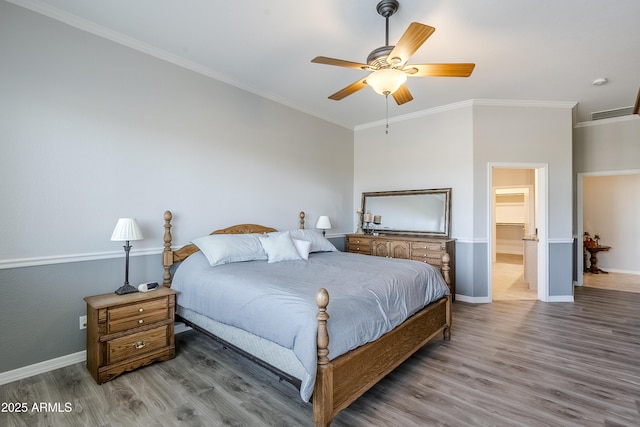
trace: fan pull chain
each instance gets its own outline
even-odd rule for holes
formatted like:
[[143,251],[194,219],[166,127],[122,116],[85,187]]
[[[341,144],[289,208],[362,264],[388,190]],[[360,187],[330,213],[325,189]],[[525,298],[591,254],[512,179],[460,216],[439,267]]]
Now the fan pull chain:
[[386,111],[386,121],[385,132],[388,136],[389,130],[389,121],[388,102],[388,94],[385,95]]

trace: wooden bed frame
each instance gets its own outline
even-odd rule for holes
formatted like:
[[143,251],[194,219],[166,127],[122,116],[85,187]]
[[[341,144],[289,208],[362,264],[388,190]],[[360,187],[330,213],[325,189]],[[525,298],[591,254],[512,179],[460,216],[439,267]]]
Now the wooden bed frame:
[[[445,340],[449,340],[452,321],[451,307],[452,299],[450,295],[430,304],[412,316],[404,322],[375,341],[361,346],[329,361],[329,337],[327,329],[329,294],[323,287],[316,294],[318,328],[317,345],[318,361],[316,379],[312,398],[314,422],[316,426],[329,426],[335,416],[428,342],[442,332]],[[164,248],[162,256],[164,271],[163,286],[171,287],[171,266],[199,250],[195,245],[189,244],[175,251],[171,249],[171,228],[172,212],[166,211],[164,215]],[[212,232],[211,234],[233,234],[262,233],[276,231],[272,228],[254,224],[241,224]],[[442,273],[445,280],[449,285],[449,256],[446,252],[443,256]],[[300,228],[304,229],[305,213],[300,212]],[[248,355],[252,360],[260,362],[254,357]]]

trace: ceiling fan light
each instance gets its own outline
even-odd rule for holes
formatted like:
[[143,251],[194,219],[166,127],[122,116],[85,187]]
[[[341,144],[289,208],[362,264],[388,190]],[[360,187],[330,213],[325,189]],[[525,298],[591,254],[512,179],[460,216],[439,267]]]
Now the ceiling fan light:
[[374,89],[378,94],[385,95],[389,95],[395,92],[406,82],[407,78],[405,73],[396,69],[383,69],[372,72],[366,79],[366,83]]

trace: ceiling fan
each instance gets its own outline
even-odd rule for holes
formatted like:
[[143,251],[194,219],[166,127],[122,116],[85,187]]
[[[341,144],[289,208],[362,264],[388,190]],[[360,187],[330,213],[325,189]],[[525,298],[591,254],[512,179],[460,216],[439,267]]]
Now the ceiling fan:
[[386,19],[386,30],[385,45],[375,49],[368,55],[366,64],[319,56],[315,58],[310,62],[371,71],[369,75],[351,84],[331,95],[329,99],[340,100],[360,90],[367,86],[371,86],[376,92],[386,96],[391,94],[398,105],[411,101],[413,97],[405,84],[407,77],[469,77],[476,64],[467,63],[407,65],[410,58],[435,30],[435,28],[416,22],[412,22],[395,46],[389,45],[389,18],[399,9],[399,2],[395,0],[381,0],[376,7],[378,13]]

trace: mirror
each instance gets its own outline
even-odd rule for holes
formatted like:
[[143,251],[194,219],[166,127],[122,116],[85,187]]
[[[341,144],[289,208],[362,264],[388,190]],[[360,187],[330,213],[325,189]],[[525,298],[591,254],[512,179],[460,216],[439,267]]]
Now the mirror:
[[362,192],[362,210],[365,214],[365,221],[370,218],[365,213],[370,212],[371,216],[370,220],[377,224],[369,224],[374,233],[387,234],[416,234],[437,237],[449,237],[450,229],[451,195],[451,188],[415,190],[376,192]]

